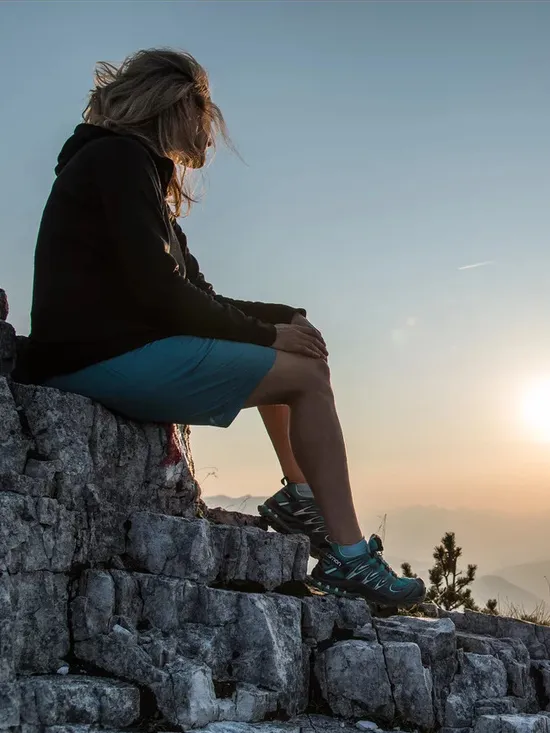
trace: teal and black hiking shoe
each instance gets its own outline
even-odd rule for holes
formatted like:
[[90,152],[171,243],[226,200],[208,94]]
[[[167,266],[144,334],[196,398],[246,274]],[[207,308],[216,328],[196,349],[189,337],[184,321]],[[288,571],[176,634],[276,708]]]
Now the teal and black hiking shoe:
[[319,507],[313,497],[300,495],[297,484],[289,482],[283,478],[283,488],[257,508],[259,513],[274,530],[287,534],[304,534],[310,539],[310,554],[317,560],[332,548],[327,538],[328,533]]
[[400,577],[395,573],[382,557],[383,546],[379,537],[373,534],[368,543],[368,552],[352,558],[344,557],[334,544],[311,572],[311,582],[317,588],[325,592],[346,597],[363,597],[368,601],[381,606],[400,607],[409,607],[424,601],[426,591],[424,583],[421,579]]

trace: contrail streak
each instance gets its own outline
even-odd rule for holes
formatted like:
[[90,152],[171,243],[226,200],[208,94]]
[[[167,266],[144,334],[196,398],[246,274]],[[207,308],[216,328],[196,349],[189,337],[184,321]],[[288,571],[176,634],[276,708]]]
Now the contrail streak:
[[494,261],[485,261],[481,262],[470,264],[456,268],[459,270],[464,270],[473,269],[486,266],[493,264],[494,264]]

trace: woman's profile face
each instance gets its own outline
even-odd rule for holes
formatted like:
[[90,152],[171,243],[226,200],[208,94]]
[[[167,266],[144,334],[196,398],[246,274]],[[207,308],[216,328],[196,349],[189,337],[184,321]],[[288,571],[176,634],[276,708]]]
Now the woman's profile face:
[[196,169],[204,167],[206,160],[207,149],[213,145],[211,139],[201,127],[197,134],[197,138],[195,142],[196,148],[199,153],[199,157],[191,163],[190,167]]

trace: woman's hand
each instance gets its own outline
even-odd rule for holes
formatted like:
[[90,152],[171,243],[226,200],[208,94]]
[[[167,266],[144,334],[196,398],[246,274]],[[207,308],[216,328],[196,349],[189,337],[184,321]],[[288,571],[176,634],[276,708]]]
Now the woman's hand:
[[320,331],[304,316],[300,313],[295,313],[291,321],[292,324],[302,326],[308,327],[314,330],[325,346],[326,346],[324,339]]
[[320,358],[326,361],[328,357],[326,346],[322,336],[318,330],[314,327],[300,314],[296,314],[291,324],[276,324],[277,335],[276,340],[271,346],[278,350],[301,354],[311,358]]

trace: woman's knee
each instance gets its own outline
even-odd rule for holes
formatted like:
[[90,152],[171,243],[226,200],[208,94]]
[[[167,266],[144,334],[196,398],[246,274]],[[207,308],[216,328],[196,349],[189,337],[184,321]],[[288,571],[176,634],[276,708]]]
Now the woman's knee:
[[279,351],[273,368],[260,384],[247,402],[246,407],[255,406],[263,404],[274,404],[278,403],[291,405],[299,397],[307,393],[331,393],[330,378],[330,371],[327,363],[321,359],[315,359]]
[[331,381],[330,369],[328,363],[322,359],[308,359],[312,363],[308,365],[310,372],[308,382],[316,389],[323,390],[330,387]]
[[316,393],[318,394],[331,392],[330,374],[330,370],[327,362],[321,359],[306,358],[300,357],[289,381],[289,396],[291,400],[306,393]]

